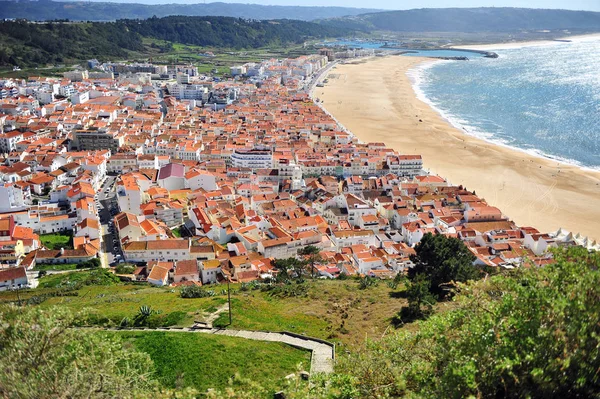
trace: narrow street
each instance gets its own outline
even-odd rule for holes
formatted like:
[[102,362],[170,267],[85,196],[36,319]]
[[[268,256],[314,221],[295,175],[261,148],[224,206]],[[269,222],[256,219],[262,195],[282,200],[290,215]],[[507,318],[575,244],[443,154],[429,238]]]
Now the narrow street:
[[100,259],[101,259],[102,267],[106,268],[117,263],[122,257],[121,249],[118,243],[118,237],[115,232],[112,220],[118,209],[115,186],[117,176],[109,176],[105,180],[101,188],[98,192],[96,198],[96,204],[100,219],[102,239],[102,245]]

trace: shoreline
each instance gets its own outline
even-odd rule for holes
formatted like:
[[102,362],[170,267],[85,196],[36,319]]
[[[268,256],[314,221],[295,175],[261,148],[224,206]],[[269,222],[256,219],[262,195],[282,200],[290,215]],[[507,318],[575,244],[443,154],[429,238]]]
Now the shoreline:
[[439,62],[443,62],[445,60],[427,59],[405,71],[415,92],[417,99],[428,105],[433,110],[445,121],[454,128],[458,130],[463,134],[486,142],[535,157],[547,160],[551,162],[556,162],[568,166],[576,167],[585,172],[600,172],[600,167],[591,167],[583,165],[576,160],[564,158],[555,155],[547,154],[537,148],[527,149],[511,145],[494,138],[490,133],[491,138],[472,133],[459,123],[454,121],[433,103],[420,89],[418,80],[420,76],[415,76],[424,70],[433,66]]
[[459,45],[448,46],[449,49],[469,49],[483,51],[498,49],[512,49],[528,47],[545,46],[569,43],[570,42],[577,42],[600,38],[600,33],[589,33],[591,34],[578,35],[562,37],[550,40],[531,40],[519,42],[509,42],[485,44]]
[[333,75],[344,75],[343,79],[330,78],[326,88],[315,88],[315,95],[324,101],[322,106],[363,142],[382,141],[404,154],[421,154],[424,159],[424,167],[457,185],[461,184],[472,190],[521,226],[533,226],[544,232],[552,232],[561,228],[590,237],[600,238],[600,211],[595,205],[600,197],[600,172],[551,159],[530,152],[486,140],[464,132],[453,125],[428,103],[419,98],[408,75],[409,71],[421,68],[423,64],[437,62],[428,58],[391,56],[371,59],[364,63],[338,65]]

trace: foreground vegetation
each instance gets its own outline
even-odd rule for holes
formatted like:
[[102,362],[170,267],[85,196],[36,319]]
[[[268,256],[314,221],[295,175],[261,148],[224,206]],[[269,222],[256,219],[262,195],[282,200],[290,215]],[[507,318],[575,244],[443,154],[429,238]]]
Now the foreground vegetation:
[[103,332],[70,328],[81,315],[75,315],[65,308],[21,308],[14,306],[0,306],[0,312],[3,322],[0,326],[0,391],[1,397],[54,398],[99,398],[161,396],[172,397],[168,390],[186,387],[192,392],[205,392],[208,388],[225,388],[233,376],[242,375],[260,387],[261,398],[285,385],[284,377],[302,368],[310,367],[310,353],[280,343],[267,343],[229,337],[187,333],[145,332]]
[[[556,263],[542,268],[528,267],[463,283],[456,283],[451,291],[444,290],[441,296],[452,299],[446,307],[434,306],[433,312],[421,320],[380,335],[372,334],[367,342],[338,350],[336,374],[325,377],[316,377],[311,385],[298,383],[296,379],[274,384],[275,374],[262,383],[252,378],[233,378],[228,386],[210,393],[209,397],[267,397],[280,386],[289,398],[426,397],[597,397],[600,390],[600,286],[600,255],[580,248],[571,248],[555,252]],[[201,355],[230,350],[219,342],[201,343],[191,337],[180,340],[179,335],[128,333],[123,337],[130,343],[124,346],[118,341],[104,339],[97,350],[89,350],[98,338],[78,337],[84,332],[65,328],[80,320],[68,315],[88,301],[96,302],[105,313],[121,306],[134,310],[127,301],[107,300],[98,293],[79,297],[49,297],[39,306],[3,308],[0,342],[0,368],[14,371],[0,376],[0,393],[10,398],[12,389],[22,389],[38,397],[55,397],[56,382],[32,385],[22,376],[26,367],[32,367],[35,375],[45,366],[40,382],[48,375],[85,392],[91,388],[97,389],[97,379],[85,380],[71,370],[77,365],[99,362],[107,375],[106,386],[91,397],[106,397],[108,392],[124,396],[131,390],[144,397],[174,397],[168,387],[188,387],[183,397],[197,397],[206,386],[183,368],[174,368],[177,362],[194,364],[194,348],[206,346]],[[237,287],[234,305],[234,318],[241,325],[255,323],[256,329],[274,329],[292,320],[312,335],[327,334],[337,307],[343,298],[362,298],[359,306],[346,308],[348,315],[338,318],[347,322],[376,303],[363,298],[379,299],[408,295],[404,289],[380,282],[344,280],[338,281],[306,283],[306,294],[288,295],[273,289]],[[220,295],[191,299],[160,289],[153,290],[115,283],[101,287],[109,295],[139,295],[145,299],[155,296],[152,305],[157,307],[194,305],[197,309],[219,299]],[[234,362],[243,364],[248,359],[273,368],[269,358],[254,353],[260,350],[239,348],[243,356]],[[32,363],[33,356],[47,335],[52,335],[51,351],[41,364]],[[296,355],[279,352],[275,351],[287,372],[298,359]],[[226,367],[223,360],[204,358],[192,367]],[[117,350],[124,358],[115,362],[104,359]],[[299,314],[309,309],[314,311],[302,325]],[[435,275],[422,270],[421,279],[432,281]],[[149,378],[147,364],[155,365],[157,373]],[[140,377],[129,389],[123,386],[134,377]],[[398,312],[400,303],[384,306]],[[452,242],[442,242],[438,248],[453,246]],[[460,271],[453,262],[448,270]],[[380,320],[374,317],[370,325],[378,325]],[[68,340],[59,339],[68,330]],[[445,265],[448,260],[445,256],[439,261]],[[59,347],[66,355],[58,357]],[[15,367],[17,360],[24,366]],[[434,296],[435,288],[427,293]],[[94,290],[94,286],[80,288]]]

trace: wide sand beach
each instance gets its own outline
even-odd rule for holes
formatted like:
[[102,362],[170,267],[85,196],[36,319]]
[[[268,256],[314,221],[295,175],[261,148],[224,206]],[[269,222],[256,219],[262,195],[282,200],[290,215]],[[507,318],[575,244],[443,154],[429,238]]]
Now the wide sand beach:
[[323,101],[323,106],[342,124],[364,142],[383,142],[404,154],[419,154],[423,156],[425,168],[457,185],[461,184],[500,209],[520,226],[533,226],[544,232],[556,231],[559,227],[600,240],[600,172],[589,171],[491,143],[466,134],[451,125],[427,104],[417,98],[406,72],[431,59],[415,57],[389,56],[368,59],[340,65],[330,71],[328,84],[323,88],[316,88],[313,95]]

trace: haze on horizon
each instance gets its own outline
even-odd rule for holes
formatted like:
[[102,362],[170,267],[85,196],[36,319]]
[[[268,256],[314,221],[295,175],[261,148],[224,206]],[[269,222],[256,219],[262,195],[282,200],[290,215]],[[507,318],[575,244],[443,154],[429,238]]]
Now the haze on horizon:
[[[557,9],[596,11],[600,11],[600,0],[594,0],[399,0],[372,0],[368,1],[362,0],[218,0],[213,2],[293,6],[331,6],[395,10],[402,10],[418,8],[442,8],[459,7],[463,8],[478,7],[511,7]],[[175,3],[186,4],[203,3],[209,3],[214,1],[196,0],[91,0],[95,1],[125,3],[162,4]]]

